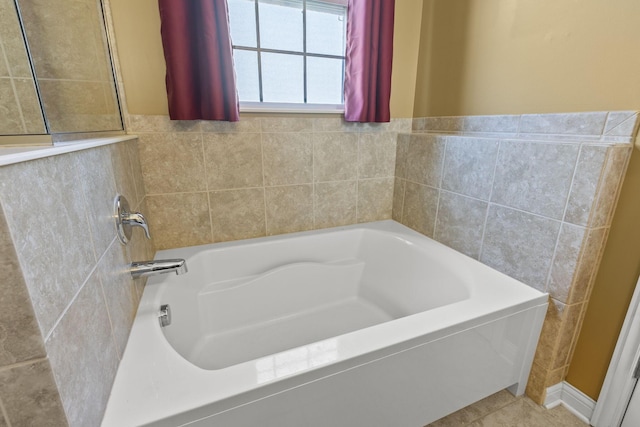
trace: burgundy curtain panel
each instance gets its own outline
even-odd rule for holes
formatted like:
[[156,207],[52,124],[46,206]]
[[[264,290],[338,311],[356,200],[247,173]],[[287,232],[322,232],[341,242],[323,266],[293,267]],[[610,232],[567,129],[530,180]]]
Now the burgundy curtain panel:
[[228,18],[227,0],[158,0],[161,20],[161,33],[167,70],[166,81],[170,118],[174,120],[214,120],[239,121],[239,111]]
[[393,49],[394,11],[395,0],[349,0],[348,5],[345,80],[344,84],[345,98],[345,120],[352,122],[390,122],[390,117],[389,103],[391,90],[391,76]]

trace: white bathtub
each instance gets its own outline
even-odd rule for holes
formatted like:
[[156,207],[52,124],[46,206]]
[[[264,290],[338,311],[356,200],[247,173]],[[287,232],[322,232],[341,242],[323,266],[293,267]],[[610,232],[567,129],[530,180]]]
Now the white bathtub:
[[[149,279],[110,397],[102,426],[218,426],[231,427],[422,426],[507,387],[515,394],[523,394],[546,309],[548,296],[390,220],[369,224],[158,252],[157,258],[185,258],[190,272],[183,276],[167,275]],[[162,303],[172,306],[172,324],[161,329],[157,316]]]

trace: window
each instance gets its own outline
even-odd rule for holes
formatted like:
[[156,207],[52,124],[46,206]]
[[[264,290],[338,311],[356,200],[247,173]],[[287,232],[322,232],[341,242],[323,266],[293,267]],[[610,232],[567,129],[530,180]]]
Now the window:
[[308,109],[315,111],[341,111],[343,104],[343,93],[346,35],[346,0],[228,0],[235,69],[239,96],[242,111],[263,110],[272,107],[297,110]]

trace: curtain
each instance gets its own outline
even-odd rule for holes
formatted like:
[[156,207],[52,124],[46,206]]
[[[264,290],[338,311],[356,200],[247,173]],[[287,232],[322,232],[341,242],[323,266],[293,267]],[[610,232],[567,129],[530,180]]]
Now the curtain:
[[345,95],[345,120],[352,122],[390,122],[389,104],[391,88],[391,75],[393,48],[394,10],[395,0],[349,0],[347,14],[347,38],[344,91]]
[[239,121],[239,111],[234,70],[226,0],[159,0],[161,23],[161,33],[167,70],[166,81],[170,118],[174,120],[214,120]]

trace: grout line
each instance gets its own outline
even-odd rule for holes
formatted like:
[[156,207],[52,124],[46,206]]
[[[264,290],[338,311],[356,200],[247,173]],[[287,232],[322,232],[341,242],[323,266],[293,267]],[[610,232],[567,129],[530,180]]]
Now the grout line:
[[264,119],[259,119],[261,128],[260,139],[261,156],[262,178],[263,202],[264,208],[263,212],[264,216],[265,237],[269,235],[268,219],[267,210],[267,202],[266,187],[265,183],[266,179],[265,177],[264,156],[264,149],[262,127],[262,120]]
[[0,399],[0,413],[3,417],[5,421],[6,427],[12,427],[11,422],[10,420],[4,404],[1,398]]
[[[487,206],[480,242],[480,246],[478,252],[478,261],[482,258],[485,240],[488,221],[490,208],[493,203],[491,201],[493,197],[493,193],[495,184],[495,180],[499,162],[502,145],[505,141],[498,141],[498,149],[496,154],[494,167],[491,180],[490,191],[489,196],[487,202]],[[493,204],[499,206],[499,205]]]
[[436,204],[436,211],[434,219],[433,230],[433,238],[436,239],[437,226],[438,222],[438,217],[440,210],[440,206],[442,194],[442,186],[444,179],[444,170],[446,162],[446,158],[447,150],[449,143],[449,137],[445,137],[444,146],[444,150],[440,167],[440,177],[437,188],[438,192],[438,198]]
[[17,368],[28,366],[36,363],[45,362],[49,360],[48,357],[44,356],[46,357],[41,357],[27,360],[19,362],[9,365],[1,366],[0,368],[0,372],[3,372],[11,370]]
[[204,137],[201,131],[200,137],[202,156],[204,170],[204,174],[205,182],[204,182],[207,195],[208,210],[210,225],[210,242],[214,243],[216,241],[213,230],[212,206],[209,186],[207,162],[206,155],[205,156]]

